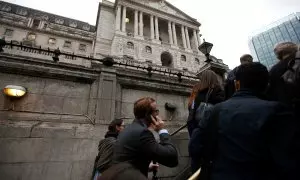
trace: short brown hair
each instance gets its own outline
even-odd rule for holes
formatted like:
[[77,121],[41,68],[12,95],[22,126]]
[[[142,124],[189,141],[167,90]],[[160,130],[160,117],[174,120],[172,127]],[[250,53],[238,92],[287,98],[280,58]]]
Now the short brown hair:
[[241,63],[246,62],[253,62],[253,57],[249,54],[244,54],[244,55],[240,57],[240,61]]
[[142,98],[138,100],[134,103],[134,112],[135,118],[139,119],[144,118],[147,114],[152,112],[152,109],[151,104],[155,102],[156,101],[152,98],[148,97],[143,97],[145,98]]
[[297,51],[297,45],[295,43],[291,42],[285,42],[281,43],[277,43],[279,44],[275,45],[274,52],[278,59],[280,60],[284,60],[290,58],[291,56],[295,56],[295,55]]

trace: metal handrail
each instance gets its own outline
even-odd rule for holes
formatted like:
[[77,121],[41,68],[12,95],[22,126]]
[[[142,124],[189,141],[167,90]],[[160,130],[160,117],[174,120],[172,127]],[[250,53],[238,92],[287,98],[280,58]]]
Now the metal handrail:
[[[183,129],[187,127],[187,124],[186,124],[182,126],[172,133],[171,132],[170,136],[174,136],[175,135]],[[157,174],[157,170],[153,170],[153,173],[152,180],[158,180]],[[155,163],[157,162],[152,162]]]
[[197,179],[199,176],[201,172],[201,168],[200,168],[187,180],[197,180]]

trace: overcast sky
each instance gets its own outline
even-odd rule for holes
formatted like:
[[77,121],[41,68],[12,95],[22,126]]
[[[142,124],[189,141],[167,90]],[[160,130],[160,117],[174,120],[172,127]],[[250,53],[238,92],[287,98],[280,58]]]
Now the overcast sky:
[[[239,57],[245,53],[249,53],[248,42],[248,37],[254,31],[280,18],[300,10],[300,5],[299,0],[167,0],[171,3],[189,15],[197,19],[202,25],[200,28],[201,33],[206,40],[214,44],[212,54],[221,59],[232,68],[239,64]],[[95,25],[96,21],[99,0],[25,0],[4,0],[6,1],[52,13],[80,20]]]

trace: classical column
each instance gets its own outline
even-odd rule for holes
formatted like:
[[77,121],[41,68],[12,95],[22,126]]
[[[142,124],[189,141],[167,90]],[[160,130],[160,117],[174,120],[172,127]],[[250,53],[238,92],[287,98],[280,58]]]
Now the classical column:
[[169,39],[169,43],[172,44],[173,44],[173,40],[172,31],[171,23],[172,22],[168,21],[168,29]]
[[134,15],[134,36],[138,36],[139,35],[138,28],[138,24],[139,26],[138,21],[138,12],[139,11],[135,10]]
[[118,5],[117,8],[116,21],[115,22],[117,23],[115,25],[117,26],[115,26],[117,31],[120,31],[120,25],[121,11],[121,6]]
[[150,27],[151,39],[154,39],[154,22],[153,15],[150,15]]
[[175,46],[176,45],[177,46],[178,45],[177,41],[177,37],[176,30],[175,23],[172,23],[173,39],[175,39],[173,41]]
[[140,34],[138,35],[143,36],[143,26],[144,28],[143,19],[143,12],[140,12],[140,16],[139,20],[140,20],[139,26],[139,30]]
[[193,34],[194,38],[195,47],[198,51],[199,43],[198,45],[198,40],[196,30],[193,30]]
[[182,39],[184,48],[187,48],[187,45],[185,35],[186,34],[184,29],[185,29],[183,25],[182,24],[181,29]]
[[185,27],[186,36],[187,48],[190,49],[191,49],[190,39],[189,36],[188,29],[189,28]]
[[126,32],[126,8],[127,7],[123,6],[123,10],[122,21],[122,31],[125,32]]
[[33,22],[33,18],[29,18],[28,25],[26,26],[31,27]]
[[155,17],[155,32],[156,40],[159,40],[159,34],[158,21],[158,17]]
[[199,46],[201,45],[201,40],[200,35],[198,30],[197,33],[197,38]]

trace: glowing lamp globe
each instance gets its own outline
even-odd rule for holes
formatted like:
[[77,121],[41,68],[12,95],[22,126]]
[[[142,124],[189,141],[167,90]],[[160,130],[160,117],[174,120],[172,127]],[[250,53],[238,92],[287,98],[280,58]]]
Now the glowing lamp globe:
[[21,86],[11,85],[7,85],[4,89],[4,94],[10,97],[16,97],[16,98],[24,96],[26,94],[26,90],[25,88]]

